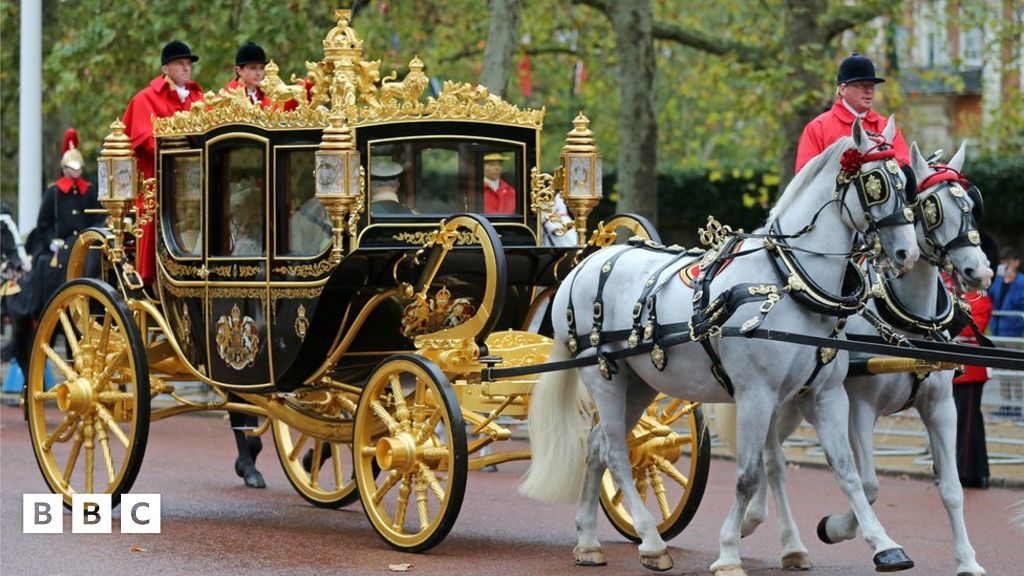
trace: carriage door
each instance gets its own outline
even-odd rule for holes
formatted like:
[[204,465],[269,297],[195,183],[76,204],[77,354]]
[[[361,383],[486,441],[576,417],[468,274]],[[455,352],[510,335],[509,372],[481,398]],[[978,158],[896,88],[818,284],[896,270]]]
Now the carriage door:
[[270,382],[269,330],[267,308],[268,300],[267,249],[269,232],[267,227],[269,170],[268,161],[268,140],[255,135],[234,133],[217,137],[208,142],[208,209],[207,214],[208,246],[206,258],[207,278],[207,334],[209,366],[213,380],[230,384],[266,384]]

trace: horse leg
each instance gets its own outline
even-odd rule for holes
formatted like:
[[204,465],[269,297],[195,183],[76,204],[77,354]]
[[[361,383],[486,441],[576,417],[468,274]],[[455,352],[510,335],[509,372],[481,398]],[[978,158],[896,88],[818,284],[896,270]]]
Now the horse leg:
[[[250,488],[265,488],[266,485],[261,473],[257,470],[255,464],[257,456],[262,449],[262,439],[257,436],[248,436],[244,429],[257,427],[258,422],[255,416],[233,412],[229,412],[229,418],[236,444],[237,456],[234,467],[237,475],[242,478],[246,486]],[[229,400],[235,402],[242,401],[236,395],[229,393]]]
[[[933,457],[939,476],[939,491],[950,522],[954,541],[954,554],[958,564],[957,571],[958,576],[977,576],[985,574],[985,570],[976,562],[976,553],[969,540],[964,520],[963,503],[963,490],[960,483],[956,460],[956,440],[957,418],[956,408],[947,382],[928,387],[929,392],[935,392],[935,398],[930,394],[916,403],[928,433]],[[941,376],[933,375],[936,379]]]
[[[631,378],[628,367],[622,366],[620,373],[613,376],[610,381],[603,380],[593,368],[583,369],[579,372],[589,371],[591,378],[584,377],[584,381],[599,383],[587,386],[598,408],[604,440],[600,445],[600,460],[604,462],[623,495],[623,502],[633,521],[634,527],[641,540],[639,547],[641,562],[648,569],[663,571],[671,569],[673,564],[665,543],[657,529],[657,522],[642,501],[635,485],[626,439],[642,412],[654,397],[654,390],[635,377]],[[600,484],[600,474],[596,474],[597,467],[589,466],[587,472],[591,494],[596,494]],[[594,515],[596,516],[596,498],[594,498]]]
[[788,403],[779,407],[772,419],[767,439],[764,460],[767,480],[772,490],[778,516],[778,526],[782,548],[782,568],[790,570],[809,570],[813,567],[808,551],[802,542],[798,528],[792,514],[786,487],[786,461],[782,443],[783,439],[791,435],[802,419],[792,403]]
[[813,410],[801,410],[815,427],[823,448],[836,476],[837,482],[849,501],[866,541],[875,553],[873,559],[877,571],[895,571],[913,568],[913,563],[900,546],[889,537],[872,509],[865,495],[855,464],[848,437],[849,400],[841,384],[827,382],[808,402],[813,402]]
[[588,440],[588,456],[586,464],[586,471],[580,500],[576,515],[575,522],[578,540],[573,552],[576,566],[605,566],[607,562],[596,534],[597,518],[597,511],[600,505],[600,487],[603,474],[606,468],[600,454],[607,452],[602,423],[600,423],[591,430]]
[[[873,454],[873,434],[878,415],[878,411],[870,398],[859,398],[855,387],[848,392],[850,405],[849,440],[855,459],[865,497],[871,505],[877,500],[879,483],[875,468]],[[832,544],[855,538],[859,527],[857,519],[852,509],[843,513],[831,515],[822,518],[818,525],[817,532],[819,537],[824,543]]]
[[771,419],[776,405],[771,394],[756,394],[748,391],[743,396],[737,395],[736,403],[737,413],[737,422],[743,422],[743,429],[737,429],[736,445],[737,453],[736,488],[734,502],[720,530],[719,539],[720,555],[709,567],[716,576],[735,575],[745,574],[739,552],[742,521],[748,505],[757,490],[763,475],[762,453],[766,442]]

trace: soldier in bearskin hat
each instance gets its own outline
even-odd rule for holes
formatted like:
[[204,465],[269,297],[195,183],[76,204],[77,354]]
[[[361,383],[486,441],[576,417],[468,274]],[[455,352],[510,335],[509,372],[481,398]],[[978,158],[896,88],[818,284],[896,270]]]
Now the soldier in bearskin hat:
[[[841,63],[837,77],[837,99],[830,109],[817,117],[806,125],[800,138],[797,153],[795,172],[799,172],[806,163],[826,149],[835,141],[851,134],[854,120],[859,117],[864,128],[880,135],[887,124],[887,119],[871,109],[877,85],[885,82],[884,78],[876,76],[875,67],[870,59],[855,52]],[[909,150],[901,132],[897,129],[896,135],[892,144],[896,153],[896,158],[901,166],[909,165]]]
[[[163,118],[172,116],[175,112],[189,110],[194,102],[201,100],[203,96],[202,88],[192,80],[192,65],[199,59],[184,42],[174,40],[165,45],[161,53],[161,75],[153,79],[148,85],[133,96],[122,118],[125,127],[125,134],[130,138],[132,149],[144,178],[152,178],[155,174],[155,142],[153,136],[152,117]],[[155,277],[155,235],[153,221],[146,225],[143,236],[139,240],[136,255],[139,273],[148,285]],[[141,208],[141,196],[138,202]]]

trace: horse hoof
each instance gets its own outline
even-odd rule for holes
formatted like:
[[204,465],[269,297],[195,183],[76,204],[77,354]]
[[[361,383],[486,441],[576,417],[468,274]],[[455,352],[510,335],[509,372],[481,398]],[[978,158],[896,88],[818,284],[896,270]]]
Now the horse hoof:
[[834,544],[838,542],[830,539],[827,532],[827,522],[830,516],[824,516],[819,522],[817,526],[817,535],[820,540],[824,543],[829,544]]
[[877,553],[873,559],[877,572],[892,572],[910,569],[914,567],[914,563],[906,554],[902,548],[895,548]]
[[260,472],[256,469],[254,464],[251,459],[240,458],[235,461],[235,470],[237,475],[243,479],[246,486],[250,488],[256,488],[260,489],[266,487],[265,482]]
[[607,565],[606,559],[600,547],[592,548],[578,548],[574,549],[575,564],[578,566],[603,566]]
[[741,565],[728,565],[715,569],[713,573],[715,576],[747,576],[747,574]]
[[957,576],[986,576],[986,574],[983,569],[980,571],[963,572],[959,572],[958,571]]
[[807,552],[797,551],[784,555],[782,559],[782,568],[786,570],[803,571],[810,570],[814,567]]
[[640,552],[640,557],[642,565],[646,568],[655,571],[666,571],[673,568],[673,562],[671,557],[665,549],[659,552]]

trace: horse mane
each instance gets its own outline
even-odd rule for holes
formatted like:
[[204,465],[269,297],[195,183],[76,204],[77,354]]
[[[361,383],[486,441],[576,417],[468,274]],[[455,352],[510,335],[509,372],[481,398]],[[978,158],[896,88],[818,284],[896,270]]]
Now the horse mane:
[[789,206],[793,204],[800,191],[813,181],[824,168],[833,164],[838,171],[838,159],[844,151],[854,145],[852,135],[838,139],[824,151],[809,161],[791,181],[769,213],[768,220],[770,222],[778,218]]

